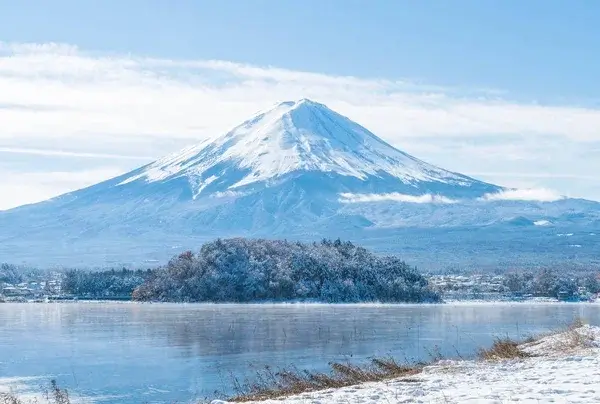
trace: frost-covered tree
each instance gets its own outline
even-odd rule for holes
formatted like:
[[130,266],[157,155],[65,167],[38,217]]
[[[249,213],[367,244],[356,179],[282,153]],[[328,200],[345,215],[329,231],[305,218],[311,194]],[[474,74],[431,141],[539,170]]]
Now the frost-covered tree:
[[429,289],[427,282],[417,271],[396,257],[379,257],[349,242],[323,240],[319,243],[308,244],[278,240],[261,240],[237,238],[216,241],[203,245],[197,254],[187,252],[174,258],[134,291],[133,296],[135,300],[233,302],[303,300],[331,302],[359,302],[363,301],[406,302],[436,301],[440,298]]
[[23,276],[22,274],[15,265],[8,264],[3,262],[0,266],[0,282],[5,282],[11,284],[15,284],[23,281]]
[[599,293],[600,291],[600,284],[599,275],[594,273],[592,274],[587,274],[584,280],[583,285],[587,290],[588,292],[593,293]]
[[142,284],[147,278],[151,276],[152,271],[132,270],[123,269],[119,270],[111,269],[113,270],[100,271],[67,270],[62,278],[61,288],[64,293],[76,295],[76,296],[100,298],[101,297],[121,297],[130,296],[135,288]]

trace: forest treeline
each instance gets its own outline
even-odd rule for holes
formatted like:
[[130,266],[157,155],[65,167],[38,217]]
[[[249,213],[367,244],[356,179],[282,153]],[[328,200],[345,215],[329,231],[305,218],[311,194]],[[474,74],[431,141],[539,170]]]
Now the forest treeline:
[[537,271],[514,271],[504,274],[504,284],[508,290],[513,293],[526,294],[538,296],[555,297],[571,297],[576,295],[582,290],[592,294],[600,293],[600,273],[592,271],[588,273],[583,273],[561,272],[545,268]]
[[[437,286],[433,292],[425,276],[396,256],[380,256],[350,242],[327,240],[311,243],[275,240],[234,238],[217,240],[203,245],[198,253],[188,252],[177,255],[164,266],[145,270],[113,269],[100,271],[80,270],[43,270],[0,263],[0,285],[15,285],[21,282],[59,280],[60,287],[51,293],[84,298],[130,298],[143,301],[205,302],[315,301],[324,302],[436,302],[451,289],[451,284],[442,290]],[[499,267],[494,273],[502,277],[501,286],[503,293],[512,294],[568,298],[585,293],[600,293],[600,272],[580,268],[576,270],[562,267],[503,271]],[[475,291],[479,285],[473,285]]]
[[113,269],[104,271],[68,270],[64,273],[61,284],[61,292],[64,294],[88,298],[121,298],[131,296],[134,290],[152,275],[153,270],[130,270],[124,268],[120,270]]

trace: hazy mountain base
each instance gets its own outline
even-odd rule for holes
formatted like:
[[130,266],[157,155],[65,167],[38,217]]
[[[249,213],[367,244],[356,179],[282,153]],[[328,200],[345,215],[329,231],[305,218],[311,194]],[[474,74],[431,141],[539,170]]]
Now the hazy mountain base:
[[[394,254],[423,271],[448,271],[457,272],[470,269],[489,270],[502,270],[516,268],[535,268],[543,266],[555,266],[600,268],[600,235],[588,229],[558,228],[526,228],[508,225],[496,225],[479,228],[453,228],[431,229],[408,228],[398,229],[352,229],[308,232],[304,234],[290,233],[284,236],[291,240],[311,241],[329,236],[336,239],[340,234],[346,239],[362,245],[379,254]],[[47,238],[39,239],[32,235],[27,242],[20,240],[4,240],[0,245],[0,261],[29,265],[37,267],[94,268],[126,267],[143,268],[154,267],[168,261],[174,255],[187,250],[196,250],[201,245],[218,237],[235,236],[239,234],[213,231],[202,235],[181,233],[165,235],[161,231],[153,232],[148,229],[129,236],[110,232],[87,239],[71,239],[51,242]],[[51,240],[62,240],[57,233]],[[273,234],[266,238],[279,238]]]

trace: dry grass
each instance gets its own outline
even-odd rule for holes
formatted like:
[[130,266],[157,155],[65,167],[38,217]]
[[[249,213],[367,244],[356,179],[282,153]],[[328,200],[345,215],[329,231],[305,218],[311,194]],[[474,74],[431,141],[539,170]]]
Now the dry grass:
[[576,317],[568,327],[569,330],[577,329],[587,325],[587,322],[581,317]]
[[479,358],[485,360],[495,360],[525,358],[535,356],[521,349],[522,345],[528,348],[541,344],[545,338],[560,335],[555,341],[545,342],[551,344],[550,351],[554,354],[563,354],[574,350],[591,346],[594,341],[594,336],[581,329],[587,324],[584,319],[577,317],[570,323],[565,325],[561,328],[534,336],[530,336],[522,342],[518,342],[507,338],[496,340],[491,348],[487,349],[480,349],[478,353]]
[[594,335],[587,332],[582,329],[587,323],[581,318],[577,318],[574,322],[567,327],[565,334],[565,338],[557,343],[557,348],[562,350],[566,352],[581,348],[587,348],[591,346],[594,341]]
[[485,360],[521,359],[533,356],[519,348],[520,343],[517,342],[508,338],[497,339],[489,349],[480,349],[478,352],[478,358]]
[[[578,317],[562,328],[549,332],[529,337],[521,343],[506,338],[497,340],[491,348],[487,349],[481,349],[478,355],[480,359],[489,360],[495,360],[519,358],[525,358],[535,356],[523,350],[522,347],[529,348],[533,348],[542,343],[548,344],[547,351],[549,355],[562,355],[578,349],[590,347],[594,341],[594,336],[581,328],[587,324],[584,320]],[[554,336],[559,336],[556,338],[550,338]]]
[[[241,384],[236,380],[234,384],[236,395],[229,400],[236,402],[240,402],[281,398],[287,396],[328,389],[345,387],[367,382],[373,382],[412,376],[421,372],[423,366],[402,366],[392,359],[374,359],[369,363],[363,366],[340,363],[330,363],[331,372],[329,374],[323,373],[316,373],[294,369],[287,369],[275,371],[268,367],[258,372],[253,382],[248,382]],[[407,381],[414,381],[414,379],[407,379]]]
[[13,395],[9,393],[0,393],[0,404],[24,404],[24,402]]

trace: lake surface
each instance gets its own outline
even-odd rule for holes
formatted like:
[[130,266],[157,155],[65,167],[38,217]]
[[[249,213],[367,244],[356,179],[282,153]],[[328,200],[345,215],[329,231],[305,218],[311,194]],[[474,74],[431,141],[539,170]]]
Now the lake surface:
[[473,357],[478,348],[490,345],[496,337],[522,338],[533,334],[563,327],[579,316],[596,325],[600,325],[600,306],[595,304],[541,303],[421,305],[236,305],[100,303],[8,304],[0,304],[0,384],[11,385],[17,391],[38,390],[52,378],[75,394],[103,403],[139,404],[144,403],[184,402],[213,395],[216,390],[229,392],[232,374],[242,378],[261,366],[283,367],[293,365],[301,369],[325,370],[329,361],[360,362],[370,357],[392,355],[402,361],[428,360],[436,350],[447,356]]

